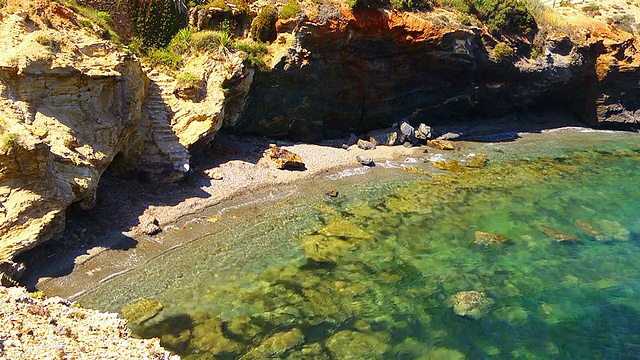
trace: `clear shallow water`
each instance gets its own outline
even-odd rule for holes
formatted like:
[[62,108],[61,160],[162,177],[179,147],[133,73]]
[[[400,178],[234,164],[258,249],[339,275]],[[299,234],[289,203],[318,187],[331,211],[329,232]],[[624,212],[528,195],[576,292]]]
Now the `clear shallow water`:
[[[429,161],[394,178],[364,183],[336,183],[342,195],[335,199],[314,196],[288,201],[237,221],[210,223],[213,234],[152,260],[147,266],[111,281],[80,299],[82,304],[116,312],[124,308],[136,335],[161,337],[163,345],[189,359],[281,358],[288,359],[406,359],[551,358],[632,359],[640,353],[640,144],[637,137],[610,138],[606,135],[592,135],[569,145],[550,141],[484,147],[490,165],[478,169],[447,163],[438,172]],[[502,235],[509,240],[503,244],[478,245],[476,231]],[[457,302],[463,291],[476,291],[476,304]],[[457,157],[461,165],[467,154],[446,154],[447,158]],[[136,312],[126,310],[130,303],[141,304]],[[422,175],[422,169],[438,175]],[[587,142],[599,150],[585,148]],[[153,299],[142,304],[138,299]]]

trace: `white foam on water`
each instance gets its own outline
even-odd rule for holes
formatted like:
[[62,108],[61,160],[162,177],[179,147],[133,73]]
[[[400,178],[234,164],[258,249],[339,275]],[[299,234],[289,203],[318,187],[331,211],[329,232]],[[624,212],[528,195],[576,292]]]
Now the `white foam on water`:
[[346,169],[339,172],[335,174],[329,175],[326,178],[330,180],[338,180],[347,177],[359,175],[363,175],[367,173],[371,170],[371,167],[359,167],[361,168],[356,168]]
[[442,154],[435,154],[430,157],[427,159],[431,162],[441,162],[446,161],[446,159],[444,155]]
[[404,160],[404,163],[411,164],[415,164],[419,162],[417,158],[413,158],[409,157]]

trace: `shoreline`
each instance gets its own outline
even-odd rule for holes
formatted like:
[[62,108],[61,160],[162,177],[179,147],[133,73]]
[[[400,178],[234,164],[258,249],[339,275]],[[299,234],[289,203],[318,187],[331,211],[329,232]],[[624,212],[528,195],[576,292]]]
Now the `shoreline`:
[[[192,220],[206,220],[200,215],[209,209],[247,204],[250,197],[258,207],[266,201],[286,197],[287,191],[307,182],[317,182],[324,177],[347,169],[366,168],[357,162],[356,156],[372,157],[377,165],[388,161],[401,161],[409,157],[419,157],[427,149],[431,153],[445,152],[422,146],[408,148],[401,145],[392,147],[379,146],[374,150],[361,150],[355,144],[344,150],[339,139],[318,144],[295,144],[281,141],[277,144],[301,156],[307,166],[305,171],[278,170],[272,160],[267,162],[262,153],[274,141],[269,139],[221,134],[213,143],[212,149],[203,151],[194,161],[193,173],[180,183],[153,185],[133,179],[121,179],[112,174],[105,174],[98,192],[98,205],[91,211],[70,211],[62,240],[53,241],[27,253],[17,260],[26,262],[27,270],[20,283],[31,290],[39,289],[57,295],[74,298],[85,292],[69,291],[67,278],[73,273],[84,273],[88,282],[100,283],[133,269],[152,258],[185,244],[167,240],[165,235],[174,230],[186,230]],[[572,126],[587,127],[565,114],[555,114],[545,116],[543,123],[534,114],[516,122],[511,119],[499,119],[491,124],[475,125],[464,124],[447,128],[448,132],[465,134],[464,138],[491,139],[496,143],[514,140],[495,135],[504,134],[518,138],[524,134],[539,133]],[[116,256],[120,260],[106,260],[101,264],[94,264],[96,258],[107,250],[110,258]],[[223,176],[222,180],[213,180],[208,174],[217,168]],[[472,144],[488,143],[481,140],[465,141]],[[269,192],[269,196],[258,197],[255,201],[255,195]]]

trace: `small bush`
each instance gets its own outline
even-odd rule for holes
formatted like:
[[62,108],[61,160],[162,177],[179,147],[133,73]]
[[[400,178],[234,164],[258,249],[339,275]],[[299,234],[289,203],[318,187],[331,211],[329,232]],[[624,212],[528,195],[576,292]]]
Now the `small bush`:
[[287,4],[281,8],[279,16],[282,19],[287,19],[296,16],[300,11],[300,7],[297,1],[295,0],[289,0]]
[[50,51],[55,52],[59,52],[61,48],[61,44],[56,40],[46,36],[40,35],[35,38],[36,42],[41,45],[47,47]]
[[484,0],[477,9],[479,18],[486,22],[488,29],[495,33],[505,32],[526,33],[537,29],[537,25],[533,16],[527,7],[524,0]]
[[12,133],[4,133],[0,139],[0,151],[5,152],[5,153],[12,149],[19,144],[18,140],[16,135]]
[[246,60],[250,63],[250,65],[262,70],[266,68],[264,58],[267,53],[267,48],[266,44],[258,42],[254,42],[246,40],[241,41],[237,41],[235,45],[237,49],[244,52],[247,56]]
[[254,41],[265,42],[275,41],[277,35],[276,30],[276,24],[278,17],[276,9],[272,6],[266,6],[261,10],[259,14],[254,20],[251,26],[251,35]]
[[197,76],[189,72],[183,72],[178,75],[176,79],[177,81],[177,86],[181,88],[199,88],[202,82],[200,77]]
[[593,3],[590,3],[581,9],[585,12],[588,13],[594,13],[599,11],[600,9],[599,5],[595,2],[591,2]]
[[391,0],[391,5],[393,9],[400,10],[409,10],[423,8],[431,8],[435,2],[432,0]]
[[513,56],[514,52],[513,48],[506,43],[502,42],[501,42],[497,44],[496,45],[493,50],[493,56],[498,60],[504,60]]
[[475,0],[442,0],[440,3],[442,6],[458,10],[459,11],[464,14],[472,14],[475,10]]
[[179,68],[182,64],[182,57],[173,53],[165,48],[156,49],[155,47],[150,50],[146,52],[148,53],[144,56],[144,60],[151,64],[153,66],[164,66],[171,69],[175,69]]
[[172,52],[177,55],[181,55],[185,53],[189,50],[190,43],[192,38],[192,31],[188,28],[184,28],[179,30],[177,34],[173,37],[168,46],[168,49]]
[[231,34],[226,31],[205,30],[205,31],[196,32],[192,34],[190,44],[193,49],[198,51],[219,52],[229,51],[233,49],[233,44]]

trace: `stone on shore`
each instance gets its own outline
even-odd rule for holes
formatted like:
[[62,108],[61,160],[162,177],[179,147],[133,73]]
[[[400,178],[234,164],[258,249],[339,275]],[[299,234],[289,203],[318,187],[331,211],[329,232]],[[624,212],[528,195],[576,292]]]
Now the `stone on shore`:
[[426,141],[432,139],[433,137],[433,131],[431,127],[426,125],[422,123],[420,123],[418,127],[415,131],[415,137],[420,140]]
[[369,137],[369,141],[375,145],[380,145],[393,146],[401,144],[405,141],[405,137],[399,129],[395,128],[388,128],[384,129],[371,131],[366,135]]
[[367,150],[371,150],[375,149],[375,144],[369,141],[368,141],[360,139],[357,141],[357,145],[360,149]]
[[300,156],[290,151],[277,146],[275,144],[271,144],[269,149],[266,152],[267,156],[274,161],[278,169],[301,170],[305,170],[305,164]]
[[375,163],[372,157],[366,157],[356,156],[356,160],[361,164],[364,166],[375,166]]

